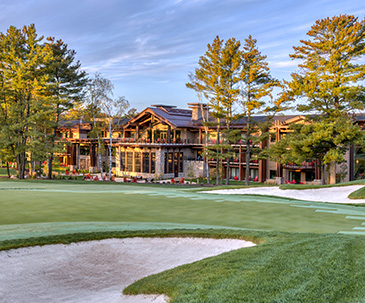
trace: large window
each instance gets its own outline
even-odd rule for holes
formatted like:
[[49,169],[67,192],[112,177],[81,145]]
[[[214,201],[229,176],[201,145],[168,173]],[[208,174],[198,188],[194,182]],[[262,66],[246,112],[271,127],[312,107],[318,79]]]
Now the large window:
[[141,172],[141,153],[139,152],[135,152],[134,155],[135,164],[134,167],[134,171],[138,173]]
[[155,162],[156,156],[155,152],[152,152],[151,155],[151,173],[155,173]]
[[181,151],[179,154],[179,172],[183,172],[183,154]]
[[148,152],[144,152],[143,155],[142,163],[143,169],[143,173],[149,173],[149,169],[150,163],[149,165],[150,157],[150,153]]
[[90,146],[88,145],[80,145],[80,155],[90,155]]
[[173,171],[173,153],[166,153],[165,156],[165,164],[166,162],[165,169],[165,173],[172,173]]
[[127,155],[127,166],[126,164],[127,170],[128,172],[132,172],[133,170],[133,152],[128,152],[126,153]]
[[125,153],[124,151],[120,153],[120,169],[121,171],[125,171],[126,169]]

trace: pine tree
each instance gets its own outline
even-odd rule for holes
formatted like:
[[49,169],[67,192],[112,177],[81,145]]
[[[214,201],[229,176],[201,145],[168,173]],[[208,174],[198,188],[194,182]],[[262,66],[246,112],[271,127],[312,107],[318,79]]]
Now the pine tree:
[[227,160],[228,167],[227,174],[227,182],[229,177],[229,158],[232,156],[231,145],[229,141],[228,131],[225,131],[226,135],[223,139],[221,131],[223,126],[229,131],[230,123],[234,119],[233,110],[233,104],[237,99],[239,92],[235,86],[238,80],[238,70],[241,60],[239,51],[240,43],[233,38],[229,39],[226,43],[217,36],[214,40],[212,44],[208,44],[206,54],[200,57],[199,66],[195,71],[194,75],[189,78],[194,80],[187,84],[187,87],[195,90],[203,95],[207,102],[212,118],[216,120],[203,123],[209,128],[214,127],[216,130],[216,139],[214,143],[205,147],[206,156],[216,160],[216,184],[220,184],[220,175],[219,168],[223,160]]
[[59,148],[56,144],[56,133],[62,114],[80,104],[83,99],[85,92],[85,88],[88,81],[86,74],[86,72],[81,70],[81,63],[78,61],[75,62],[76,51],[68,49],[68,45],[61,40],[56,41],[54,37],[49,37],[46,44],[52,51],[53,58],[47,66],[47,74],[48,72],[50,84],[48,92],[49,93],[54,111],[49,117],[50,128],[48,155],[48,178],[52,179],[53,156],[55,151]]
[[8,29],[6,33],[0,33],[0,107],[1,111],[0,118],[1,129],[0,136],[0,144],[10,149],[17,163],[19,178],[23,179],[25,174],[25,168],[27,159],[26,155],[29,150],[29,139],[37,136],[37,119],[46,115],[45,109],[49,109],[46,91],[48,84],[48,77],[45,71],[45,67],[52,58],[52,54],[49,48],[41,44],[43,37],[37,37],[35,25],[31,25],[18,29],[12,26]]
[[[263,141],[264,137],[258,137],[257,133],[260,133],[258,125],[253,116],[256,114],[272,111],[266,104],[272,99],[272,91],[274,86],[278,85],[277,81],[272,78],[269,71],[268,63],[265,61],[266,57],[259,52],[257,45],[257,40],[250,35],[245,41],[242,52],[242,58],[240,79],[242,102],[242,106],[244,111],[242,115],[245,119],[246,124],[245,129],[245,139],[246,143],[245,158],[246,165],[245,170],[245,184],[249,185],[250,167],[251,156],[253,152],[259,152],[259,148],[257,151],[255,145]],[[282,99],[279,98],[280,102],[276,102],[275,108],[274,112],[279,111]]]
[[[356,17],[349,15],[340,15],[335,17],[317,20],[308,32],[309,40],[301,40],[302,46],[294,47],[294,54],[290,55],[291,58],[303,60],[299,63],[300,72],[292,74],[292,81],[289,83],[293,96],[306,98],[306,102],[299,104],[296,108],[302,112],[318,114],[310,118],[315,122],[327,129],[326,124],[331,125],[340,121],[347,126],[352,119],[352,114],[359,110],[364,109],[365,99],[365,90],[362,82],[365,78],[365,65],[359,61],[365,53],[365,20],[359,21]],[[317,129],[316,136],[329,146],[327,152],[323,157],[324,163],[333,166],[340,158],[339,150],[346,150],[340,146],[345,142],[335,140],[336,136],[328,138],[322,127],[313,126]],[[357,138],[356,133],[352,138]],[[331,180],[335,181],[334,175]],[[329,163],[329,159],[333,160]]]

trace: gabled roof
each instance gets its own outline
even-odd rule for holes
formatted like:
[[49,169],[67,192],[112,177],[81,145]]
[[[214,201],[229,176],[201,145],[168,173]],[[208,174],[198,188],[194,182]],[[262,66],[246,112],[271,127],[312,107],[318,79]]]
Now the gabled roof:
[[132,118],[127,122],[125,126],[127,127],[132,124],[142,120],[142,119],[152,115],[162,122],[167,124],[174,128],[179,128],[192,127],[191,121],[192,117],[192,111],[185,109],[179,109],[174,106],[154,105],[157,107],[149,107],[144,110],[136,116]]

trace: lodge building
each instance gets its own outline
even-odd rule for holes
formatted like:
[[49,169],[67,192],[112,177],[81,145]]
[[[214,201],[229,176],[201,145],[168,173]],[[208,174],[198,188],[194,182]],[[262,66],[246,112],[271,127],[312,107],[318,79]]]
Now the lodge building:
[[[154,179],[165,179],[179,177],[204,177],[206,173],[206,160],[210,169],[215,168],[217,164],[215,159],[204,159],[203,154],[204,146],[215,143],[217,139],[215,130],[211,128],[206,132],[203,122],[208,113],[208,106],[197,103],[189,103],[189,109],[180,109],[175,106],[161,105],[153,105],[147,108],[132,118],[121,121],[116,130],[112,135],[113,171],[118,176],[135,176]],[[59,154],[60,161],[75,168],[92,172],[100,170],[97,155],[98,141],[94,138],[90,138],[89,134],[92,129],[92,124],[81,121],[63,121],[58,130],[58,135],[69,142],[65,148],[64,153]],[[286,180],[300,182],[307,182],[321,179],[323,172],[317,159],[309,159],[301,165],[288,164],[283,165],[270,160],[258,160],[253,157],[250,163],[250,179],[263,182],[269,179],[274,180]],[[344,182],[364,177],[365,163],[364,154],[354,146],[345,155],[347,169],[342,166],[337,167],[339,181]],[[301,115],[275,116],[270,132],[270,139],[260,144],[259,148],[265,148],[278,141],[288,132],[291,124],[296,123],[305,123],[305,117]],[[243,180],[245,175],[245,156],[244,133],[242,139],[233,144],[235,156],[230,159],[230,178],[237,180]],[[104,146],[102,160],[102,165],[107,168],[109,159],[108,155],[109,133],[104,130],[102,139]],[[232,128],[241,129],[245,127],[245,120],[241,119],[232,124]],[[356,122],[365,127],[365,114],[359,114]],[[256,116],[255,120],[262,120],[266,117]],[[223,168],[227,165],[227,160],[223,160]]]

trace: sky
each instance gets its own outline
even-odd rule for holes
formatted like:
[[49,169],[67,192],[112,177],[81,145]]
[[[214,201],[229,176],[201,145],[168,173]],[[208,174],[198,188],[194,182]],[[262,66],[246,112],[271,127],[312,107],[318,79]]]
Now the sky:
[[212,43],[217,34],[222,39],[226,40],[233,37],[242,42],[250,35],[257,40],[258,47],[262,54],[267,56],[272,76],[278,79],[290,80],[290,74],[297,70],[297,62],[290,59],[289,54],[293,53],[293,46],[298,46],[316,20],[343,14],[351,14],[363,19],[365,14],[365,5],[363,0],[193,0],[62,0],[55,1],[44,0],[0,0],[0,32],[5,32],[12,25],[18,28],[34,23],[39,35],[61,39],[77,52],[76,58],[81,62],[82,67],[92,78],[97,71],[104,77],[110,79],[114,85],[114,97],[123,96],[139,111],[153,104],[168,104],[187,109],[187,103],[198,102],[195,93],[186,87],[189,72],[193,72],[198,66],[199,57],[206,52],[208,43]]

